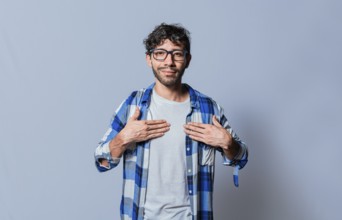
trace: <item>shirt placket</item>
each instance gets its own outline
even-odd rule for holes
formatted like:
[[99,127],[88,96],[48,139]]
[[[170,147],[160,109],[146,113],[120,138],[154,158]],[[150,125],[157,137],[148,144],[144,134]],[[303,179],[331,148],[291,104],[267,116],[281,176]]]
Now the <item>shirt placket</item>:
[[[143,178],[142,183],[142,185],[140,189],[139,203],[138,219],[140,220],[141,219],[142,220],[144,215],[144,207],[146,198],[147,188],[149,162],[150,150],[150,141],[148,141],[143,144],[141,151],[142,150],[139,156],[142,160],[141,165],[143,167],[141,175],[141,178]],[[146,120],[148,116],[149,108],[150,97],[149,96],[149,100],[143,103],[139,107],[141,111],[142,114],[140,120]]]
[[[187,176],[187,183],[188,191],[193,219],[196,219],[197,214],[198,210],[198,194],[197,189],[198,179],[197,175],[198,167],[198,162],[197,164],[198,158],[198,146],[197,142],[192,141],[190,137],[186,135],[186,164],[187,168],[186,172]],[[186,121],[186,123],[193,121],[197,121],[195,120],[194,119],[194,109],[196,105],[192,105],[191,111],[190,112],[187,116]]]

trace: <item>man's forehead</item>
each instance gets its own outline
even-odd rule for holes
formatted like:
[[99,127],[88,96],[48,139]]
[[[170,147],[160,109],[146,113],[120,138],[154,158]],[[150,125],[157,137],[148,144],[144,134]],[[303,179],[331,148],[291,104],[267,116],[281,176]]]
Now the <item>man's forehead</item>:
[[182,43],[178,41],[172,41],[169,39],[166,39],[162,40],[160,44],[155,47],[158,48],[162,47],[166,45],[169,45],[179,47],[182,49],[184,49],[184,47],[183,43]]

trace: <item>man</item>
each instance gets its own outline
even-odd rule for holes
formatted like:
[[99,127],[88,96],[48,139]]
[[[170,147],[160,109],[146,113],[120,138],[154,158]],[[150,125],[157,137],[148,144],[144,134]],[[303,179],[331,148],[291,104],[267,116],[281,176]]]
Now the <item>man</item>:
[[101,172],[109,170],[117,166],[122,159],[124,176],[121,206],[121,219],[213,219],[212,194],[213,190],[215,155],[216,149],[222,154],[225,165],[235,166],[234,182],[237,186],[237,170],[244,167],[247,162],[247,149],[244,143],[240,141],[229,125],[221,107],[215,101],[193,89],[188,84],[182,84],[182,77],[191,60],[189,32],[179,25],[170,25],[163,23],[154,29],[144,41],[146,49],[146,63],[151,67],[155,77],[155,82],[146,89],[133,92],[120,106],[115,113],[110,126],[96,150],[95,157],[97,167]]

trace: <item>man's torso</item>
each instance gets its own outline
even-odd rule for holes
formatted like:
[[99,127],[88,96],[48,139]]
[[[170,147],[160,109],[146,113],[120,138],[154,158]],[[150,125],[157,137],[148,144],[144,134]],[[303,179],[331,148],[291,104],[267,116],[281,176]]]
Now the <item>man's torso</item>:
[[186,122],[186,117],[190,111],[190,100],[180,103],[167,100],[159,96],[153,91],[150,108],[148,112],[147,119],[163,119],[167,121],[171,124],[170,130],[162,137],[152,140],[150,146],[149,166],[148,175],[146,199],[144,207],[144,219],[191,219],[191,210],[187,187],[186,172],[185,134],[183,130],[183,126]]

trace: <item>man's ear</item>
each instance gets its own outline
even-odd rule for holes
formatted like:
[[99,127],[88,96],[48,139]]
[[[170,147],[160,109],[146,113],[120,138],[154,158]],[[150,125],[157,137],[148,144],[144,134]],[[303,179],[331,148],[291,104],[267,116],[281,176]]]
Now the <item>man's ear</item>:
[[186,57],[186,63],[187,61],[185,68],[188,68],[189,65],[192,57],[191,54],[187,54]]
[[151,67],[152,67],[152,62],[150,54],[146,54],[146,61],[148,66]]

